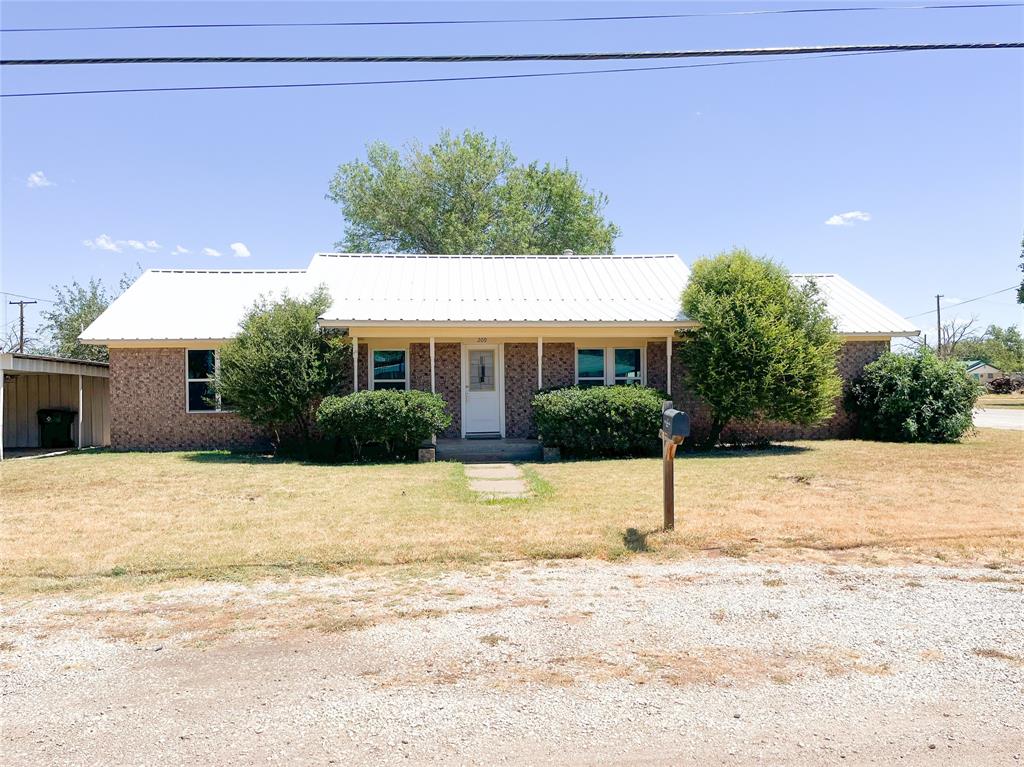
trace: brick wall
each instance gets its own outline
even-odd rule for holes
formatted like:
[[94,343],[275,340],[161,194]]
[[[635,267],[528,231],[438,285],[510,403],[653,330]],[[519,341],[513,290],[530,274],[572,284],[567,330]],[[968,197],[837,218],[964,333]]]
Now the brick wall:
[[533,421],[531,401],[537,389],[537,343],[505,343],[504,350],[505,427],[506,436],[513,438],[536,438],[536,432]]
[[[443,433],[436,436],[446,438],[459,438],[461,434],[461,343],[435,343],[435,381],[436,391],[445,401],[453,420],[451,426]],[[425,391],[431,391],[429,343],[413,343],[409,345],[410,388]]]
[[666,354],[666,346],[664,341],[648,342],[647,349],[646,369],[647,377],[647,386],[664,392],[667,387]]
[[410,389],[431,392],[430,362],[429,343],[411,343],[409,347],[409,362],[410,368],[409,373]]
[[238,449],[263,448],[269,446],[269,434],[237,415],[229,413],[186,413],[185,370],[185,350],[178,348],[112,349],[110,351],[110,384],[111,446],[117,450],[153,450]]
[[[844,438],[853,436],[855,426],[851,415],[844,409],[841,396],[837,401],[835,414],[823,424],[807,427],[781,422],[759,420],[739,422],[727,427],[722,436],[723,441],[749,442],[762,439],[777,440]],[[710,427],[710,414],[705,403],[686,389],[684,378],[684,370],[678,358],[679,342],[674,342],[673,347],[672,382],[673,400],[676,407],[687,412],[691,419],[691,429],[695,439],[700,439]],[[843,344],[839,353],[838,370],[845,388],[866,366],[890,348],[890,341],[850,341]]]
[[542,368],[543,382],[543,388],[570,386],[575,385],[575,345],[571,343],[543,343],[543,364]]

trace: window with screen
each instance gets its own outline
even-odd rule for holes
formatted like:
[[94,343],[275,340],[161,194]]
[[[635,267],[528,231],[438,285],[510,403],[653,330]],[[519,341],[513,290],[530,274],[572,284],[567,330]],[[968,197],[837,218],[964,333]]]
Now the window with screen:
[[372,389],[390,389],[403,390],[407,388],[407,373],[406,350],[378,350],[373,350],[372,377]]

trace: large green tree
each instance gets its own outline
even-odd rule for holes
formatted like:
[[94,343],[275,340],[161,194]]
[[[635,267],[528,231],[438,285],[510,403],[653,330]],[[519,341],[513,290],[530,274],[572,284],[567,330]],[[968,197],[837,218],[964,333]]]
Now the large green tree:
[[39,331],[43,340],[39,351],[61,357],[104,362],[108,361],[108,347],[81,344],[78,340],[79,335],[122,293],[131,285],[138,276],[137,272],[123,274],[116,287],[108,287],[101,279],[93,278],[83,285],[76,281],[63,286],[53,286],[55,299],[52,305],[41,312],[42,322]]
[[286,295],[276,300],[261,297],[244,316],[239,334],[221,347],[214,388],[227,405],[252,422],[273,429],[277,434],[277,444],[294,433],[306,449],[310,447],[317,406],[325,396],[338,393],[352,375],[350,347],[342,338],[318,328],[317,319],[331,304],[326,288],[320,287],[307,298],[297,298]]
[[842,385],[836,369],[840,342],[813,281],[797,287],[784,268],[768,260],[755,258],[747,250],[735,250],[696,262],[681,301],[685,314],[701,326],[688,334],[680,349],[690,390],[700,396],[711,408],[711,426],[703,441],[703,447],[714,447],[727,425],[735,419],[762,417],[801,424],[816,424],[832,415]]
[[403,152],[380,141],[369,145],[366,158],[341,165],[331,181],[327,197],[340,205],[346,221],[345,237],[335,247],[358,252],[525,254],[559,253],[566,249],[584,253],[611,253],[620,230],[603,216],[606,200],[602,193],[587,190],[581,176],[567,167],[536,163],[520,164],[508,146],[480,133],[468,131],[456,136],[444,131],[429,148],[413,143]]
[[1024,338],[1016,326],[1002,327],[990,324],[983,334],[961,340],[956,348],[956,357],[965,360],[980,360],[991,364],[1007,373],[1016,372],[1024,372]]

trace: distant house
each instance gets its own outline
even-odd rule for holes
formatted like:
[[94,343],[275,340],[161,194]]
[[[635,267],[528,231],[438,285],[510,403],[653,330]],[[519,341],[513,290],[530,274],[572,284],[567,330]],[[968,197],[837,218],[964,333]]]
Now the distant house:
[[[689,413],[696,429],[707,419],[707,408],[687,391],[677,354],[678,331],[697,326],[680,312],[680,298],[690,272],[677,255],[430,255],[325,253],[316,255],[305,270],[148,270],[82,334],[81,341],[110,348],[112,446],[119,449],[243,448],[264,442],[268,435],[206,396],[218,363],[218,347],[237,333],[240,319],[258,296],[287,291],[296,296],[325,284],[334,302],[318,322],[348,335],[352,343],[352,377],[347,391],[385,388],[433,390],[445,399],[454,419],[445,437],[534,437],[531,398],[538,389],[567,385],[596,386],[639,384],[659,388]],[[918,335],[910,323],[836,274],[794,275],[794,281],[815,280],[844,341],[838,367],[847,381],[890,347],[891,337]],[[840,406],[835,418],[820,426],[806,429],[783,424],[736,424],[732,433],[777,438],[844,436],[850,433],[850,419]]]
[[999,369],[988,363],[978,360],[966,361],[968,376],[981,383],[987,383],[995,379],[1002,378],[1005,374]]

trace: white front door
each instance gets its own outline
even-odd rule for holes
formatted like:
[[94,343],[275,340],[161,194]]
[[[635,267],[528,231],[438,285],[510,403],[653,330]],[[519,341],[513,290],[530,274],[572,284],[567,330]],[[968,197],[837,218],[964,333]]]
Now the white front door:
[[465,435],[501,435],[501,380],[499,347],[495,345],[463,345],[463,430]]

